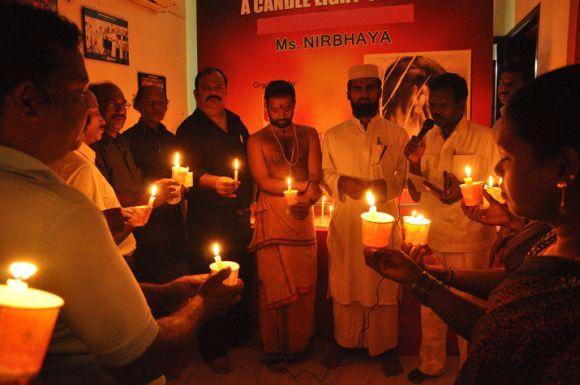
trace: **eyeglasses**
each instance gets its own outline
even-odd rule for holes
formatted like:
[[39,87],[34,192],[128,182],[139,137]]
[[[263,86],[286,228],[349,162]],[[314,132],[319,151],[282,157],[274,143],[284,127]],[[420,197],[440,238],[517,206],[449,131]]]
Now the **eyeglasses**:
[[121,102],[115,102],[111,101],[107,103],[104,106],[106,110],[117,110],[123,108],[123,109],[127,109],[131,107],[131,104],[126,102],[127,101]]

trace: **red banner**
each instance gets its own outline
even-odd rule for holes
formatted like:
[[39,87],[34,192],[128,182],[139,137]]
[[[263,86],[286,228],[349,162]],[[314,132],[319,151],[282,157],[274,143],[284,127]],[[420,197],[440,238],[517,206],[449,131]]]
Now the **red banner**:
[[[386,93],[382,98],[386,114],[398,104],[402,94],[413,94],[415,99],[421,94],[424,80],[442,71],[458,72],[468,80],[471,96],[470,114],[473,120],[482,124],[490,124],[492,87],[492,37],[493,2],[486,0],[454,1],[411,0],[197,0],[198,31],[198,67],[217,66],[223,69],[229,80],[227,105],[229,109],[239,114],[252,133],[264,125],[263,89],[270,80],[283,79],[295,84],[297,95],[295,122],[314,126],[322,132],[350,116],[350,105],[346,98],[347,71],[352,64],[375,63],[380,64]],[[410,111],[391,111],[390,116],[398,115],[398,124],[411,124],[414,114]],[[416,67],[422,70],[423,77],[414,77]],[[404,88],[413,80],[416,86]],[[387,82],[395,82],[391,88]]]

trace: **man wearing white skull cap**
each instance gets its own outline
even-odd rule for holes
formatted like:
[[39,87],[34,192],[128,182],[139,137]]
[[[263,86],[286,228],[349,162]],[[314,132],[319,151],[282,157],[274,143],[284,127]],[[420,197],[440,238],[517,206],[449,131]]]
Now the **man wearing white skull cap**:
[[[383,279],[365,264],[363,252],[361,220],[360,215],[369,208],[364,198],[366,190],[371,190],[377,199],[377,210],[391,214],[398,221],[397,199],[400,195],[404,186],[405,160],[403,149],[408,140],[405,130],[378,115],[381,84],[377,65],[365,64],[351,67],[348,73],[347,96],[352,108],[352,117],[325,132],[323,144],[323,170],[325,187],[337,204],[329,227],[328,246],[330,263],[329,274],[329,293],[333,301],[336,347],[324,362],[328,367],[339,366],[347,348],[367,348],[370,356],[385,355],[383,371],[386,376],[395,376],[403,371],[395,352],[398,340],[398,308],[399,286],[395,282]],[[395,226],[390,244],[397,248],[401,242],[399,229]]]

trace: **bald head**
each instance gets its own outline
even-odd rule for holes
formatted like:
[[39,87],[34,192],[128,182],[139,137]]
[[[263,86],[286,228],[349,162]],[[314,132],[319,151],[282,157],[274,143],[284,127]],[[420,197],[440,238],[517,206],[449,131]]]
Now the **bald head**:
[[100,112],[106,123],[104,131],[115,138],[123,127],[126,120],[127,106],[128,108],[127,101],[123,93],[119,87],[112,83],[108,82],[105,83],[93,84],[88,87],[94,94],[98,102]]

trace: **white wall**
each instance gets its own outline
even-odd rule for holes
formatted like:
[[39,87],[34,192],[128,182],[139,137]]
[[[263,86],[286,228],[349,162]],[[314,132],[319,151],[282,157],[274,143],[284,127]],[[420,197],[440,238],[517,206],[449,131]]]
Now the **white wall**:
[[[85,60],[91,82],[111,81],[120,87],[128,101],[132,99],[137,90],[137,72],[151,73],[165,76],[167,80],[168,99],[170,100],[169,108],[164,123],[172,132],[188,114],[188,78],[187,61],[186,6],[192,0],[175,0],[177,6],[170,12],[160,14],[129,0],[60,0],[59,5],[59,12],[81,27],[81,8],[85,6],[128,21],[129,35],[129,66],[90,59]],[[125,129],[137,122],[139,115],[134,109],[130,107]],[[196,51],[192,55],[196,58]]]
[[531,12],[534,7],[540,4],[540,15],[538,43],[538,73],[540,74],[565,65],[567,64],[568,54],[569,27],[571,4],[570,0],[495,0],[494,5],[494,35],[499,36],[505,35],[527,15]]

